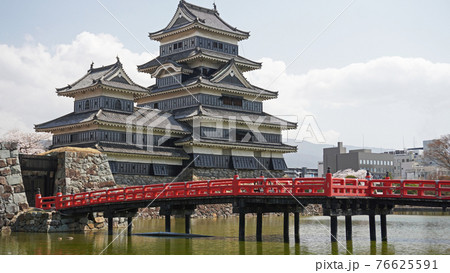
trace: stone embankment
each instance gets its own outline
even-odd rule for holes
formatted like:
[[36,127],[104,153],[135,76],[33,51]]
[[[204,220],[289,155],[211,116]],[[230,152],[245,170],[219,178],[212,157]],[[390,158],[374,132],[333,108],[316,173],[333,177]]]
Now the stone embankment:
[[21,173],[21,169],[18,156],[19,156],[18,148],[16,143],[0,143],[0,229],[4,232],[8,232],[12,223],[13,218],[21,211],[27,210],[29,206],[28,205],[27,199]]
[[[11,231],[18,232],[34,232],[45,233],[68,232],[92,231],[107,230],[107,222],[102,213],[96,213],[75,217],[67,217],[62,215],[56,211],[51,211],[49,212],[37,209],[32,209],[20,213],[12,219],[13,225],[12,223]],[[120,217],[122,218],[114,218],[113,227],[126,227],[127,223],[126,218]]]

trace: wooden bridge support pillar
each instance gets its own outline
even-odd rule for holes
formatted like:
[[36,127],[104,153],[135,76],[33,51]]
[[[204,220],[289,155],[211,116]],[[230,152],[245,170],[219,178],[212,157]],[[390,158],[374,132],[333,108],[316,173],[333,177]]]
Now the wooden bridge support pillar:
[[256,233],[256,238],[257,242],[262,242],[262,221],[263,213],[261,212],[257,212],[257,216]]
[[245,241],[245,212],[241,209],[239,213],[239,241]]
[[186,214],[185,217],[185,233],[187,234],[191,234],[191,216],[190,214]]
[[108,218],[108,235],[113,235],[113,218],[114,217],[110,216]]
[[346,241],[352,241],[352,216],[350,215],[346,215],[345,217],[346,233]]
[[382,214],[380,215],[381,231],[381,238],[383,242],[387,242],[387,237],[386,214]]
[[375,219],[375,215],[371,214],[370,216],[369,214],[369,227],[370,237],[370,241],[376,241],[376,234]]
[[295,243],[298,244],[300,243],[300,213],[298,212],[294,212],[294,231]]
[[337,216],[330,216],[330,220],[331,238],[331,242],[337,242],[337,237],[338,225]]
[[169,214],[165,214],[165,232],[171,232],[171,215]]
[[131,236],[132,234],[132,217],[128,217],[127,220],[127,224],[128,224],[127,228],[127,232],[128,236]]
[[284,213],[283,222],[283,235],[284,241],[285,243],[289,243],[289,212],[285,211]]

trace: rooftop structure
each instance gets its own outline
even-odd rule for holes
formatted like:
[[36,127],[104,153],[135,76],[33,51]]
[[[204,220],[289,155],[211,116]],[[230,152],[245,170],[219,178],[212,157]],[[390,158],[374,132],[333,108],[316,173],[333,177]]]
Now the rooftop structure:
[[[119,59],[112,65],[94,68],[93,63],[86,74],[74,83],[57,89],[58,96],[74,97],[74,111],[60,118],[34,126],[36,131],[53,133],[53,147],[68,146],[94,147],[108,155],[113,173],[120,184],[126,183],[145,184],[150,181],[155,183],[155,177],[176,177],[185,166],[190,168],[180,179],[231,177],[239,169],[241,176],[254,176],[262,170],[282,173],[287,167],[282,154],[296,151],[296,147],[283,144],[281,138],[281,130],[295,129],[298,125],[263,112],[263,101],[277,98],[278,93],[252,85],[244,76],[245,72],[261,68],[261,64],[239,56],[239,41],[249,38],[249,33],[231,26],[221,18],[216,8],[206,9],[181,0],[174,16],[165,29],[149,34],[150,39],[160,42],[160,56],[138,67],[139,71],[156,78],[156,84],[147,88],[135,84],[125,72]],[[130,175],[146,176],[147,179],[132,179]]]

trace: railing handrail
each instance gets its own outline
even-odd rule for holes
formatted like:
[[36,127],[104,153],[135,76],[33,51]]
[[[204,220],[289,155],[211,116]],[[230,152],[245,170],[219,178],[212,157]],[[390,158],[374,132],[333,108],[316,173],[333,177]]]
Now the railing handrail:
[[329,173],[326,178],[266,178],[262,177],[241,179],[237,176],[232,179],[211,180],[158,184],[101,190],[65,195],[59,193],[55,196],[46,197],[36,194],[36,207],[46,209],[61,209],[99,204],[143,200],[205,197],[232,196],[309,196],[350,197],[398,198],[429,199],[450,200],[450,181],[420,180],[358,179],[333,178]]

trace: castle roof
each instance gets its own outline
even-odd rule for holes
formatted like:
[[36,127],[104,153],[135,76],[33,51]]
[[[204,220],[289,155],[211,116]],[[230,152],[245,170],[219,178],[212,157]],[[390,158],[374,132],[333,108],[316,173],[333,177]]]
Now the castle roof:
[[229,146],[241,149],[254,150],[272,151],[283,152],[296,152],[298,147],[294,146],[288,145],[281,143],[268,143],[246,142],[233,142],[226,140],[207,138],[203,137],[199,139],[194,139],[191,135],[184,138],[176,141],[175,144],[176,146],[193,145],[199,146],[220,147],[229,147]]
[[260,69],[262,65],[261,63],[252,61],[241,56],[235,56],[228,54],[206,49],[194,48],[196,49],[189,50],[166,56],[162,57],[160,56],[142,65],[137,66],[140,72],[153,73],[160,65],[170,62],[183,63],[189,61],[197,59],[208,59],[224,63],[225,64],[229,62],[231,58],[234,58],[237,66],[244,72],[251,71],[251,70]]
[[200,105],[198,106],[182,109],[172,111],[174,118],[178,120],[183,121],[189,120],[199,116],[206,119],[218,120],[222,120],[244,124],[252,123],[259,124],[271,127],[291,129],[296,129],[298,124],[291,122],[287,121],[263,112],[259,114],[240,111],[222,109]]
[[100,86],[111,89],[117,90],[123,92],[132,94],[136,97],[140,97],[146,94],[147,90],[143,87],[136,84],[131,80],[124,70],[119,58],[117,58],[117,62],[111,65],[94,68],[92,63],[87,73],[77,81],[62,88],[57,88],[57,94],[61,96],[73,97],[77,93],[96,88]]
[[214,4],[214,9],[209,9],[191,4],[183,0],[181,0],[176,11],[174,16],[168,25],[162,30],[149,34],[150,38],[155,40],[159,40],[172,34],[173,34],[189,30],[194,28],[201,29],[205,29],[217,33],[233,37],[239,40],[247,39],[250,35],[250,33],[245,31],[240,30],[226,23],[220,16]]
[[106,110],[101,110],[83,113],[72,113],[48,122],[36,125],[35,126],[35,130],[39,132],[49,132],[63,128],[72,127],[76,127],[91,124],[100,124],[123,127],[127,126],[146,127],[150,126],[153,129],[164,131],[169,131],[184,134],[190,133],[189,127],[179,122],[171,115],[156,109],[144,108],[135,108],[135,113],[133,114],[119,112]]
[[136,156],[149,157],[169,157],[174,159],[178,159],[189,160],[189,155],[181,148],[173,147],[151,146],[151,149],[147,149],[147,147],[139,148],[134,145],[129,145],[121,143],[107,142],[102,141],[94,146],[100,151],[109,154],[131,154]]

